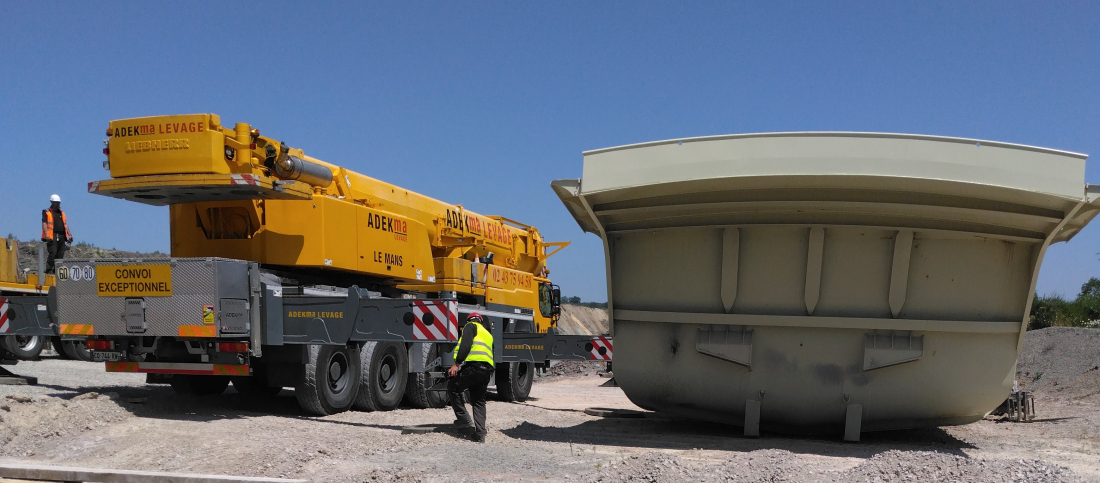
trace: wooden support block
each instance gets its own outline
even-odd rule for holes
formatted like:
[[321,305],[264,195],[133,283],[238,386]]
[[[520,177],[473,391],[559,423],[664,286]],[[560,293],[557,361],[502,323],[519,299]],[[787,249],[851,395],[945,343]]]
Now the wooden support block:
[[421,424],[423,425],[406,426],[402,428],[402,434],[423,434],[441,432],[445,432],[449,430],[461,429],[453,424]]
[[271,483],[303,482],[307,480],[258,477],[248,477],[224,475],[213,475],[124,470],[13,463],[0,463],[0,479],[17,479],[56,481],[86,481],[128,483],[195,483],[264,482]]

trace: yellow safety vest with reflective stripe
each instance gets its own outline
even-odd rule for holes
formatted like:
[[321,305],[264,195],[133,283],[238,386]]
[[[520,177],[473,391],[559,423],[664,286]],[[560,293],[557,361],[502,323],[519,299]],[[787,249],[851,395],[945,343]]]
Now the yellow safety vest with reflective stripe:
[[[475,336],[469,352],[464,362],[476,362],[474,361],[486,362],[495,367],[493,356],[493,337],[488,329],[476,322],[468,322],[474,324],[476,329]],[[459,345],[453,351],[453,358],[457,360]]]

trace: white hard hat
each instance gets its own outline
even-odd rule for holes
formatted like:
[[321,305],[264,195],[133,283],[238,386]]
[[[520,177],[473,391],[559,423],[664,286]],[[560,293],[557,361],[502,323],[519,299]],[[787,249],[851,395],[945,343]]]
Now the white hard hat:
[[58,194],[52,194],[50,197],[50,201],[53,202],[60,202],[61,200]]

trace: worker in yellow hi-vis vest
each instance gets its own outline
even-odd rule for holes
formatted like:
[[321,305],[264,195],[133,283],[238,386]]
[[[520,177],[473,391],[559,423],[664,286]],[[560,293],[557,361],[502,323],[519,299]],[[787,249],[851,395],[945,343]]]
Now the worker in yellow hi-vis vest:
[[[474,426],[470,439],[476,442],[484,443],[487,431],[485,423],[486,417],[486,397],[487,387],[494,371],[493,350],[493,338],[488,322],[478,313],[474,312],[467,317],[458,346],[454,350],[454,363],[447,372],[450,401],[456,417],[455,424],[464,429]],[[473,415],[473,423],[466,411],[463,393],[469,390]]]
[[60,207],[60,196],[54,193],[50,198],[51,205],[49,209],[43,210],[41,240],[47,244],[47,273],[55,273],[55,261],[59,258],[63,259],[67,250],[66,243],[72,243],[73,239],[66,216]]

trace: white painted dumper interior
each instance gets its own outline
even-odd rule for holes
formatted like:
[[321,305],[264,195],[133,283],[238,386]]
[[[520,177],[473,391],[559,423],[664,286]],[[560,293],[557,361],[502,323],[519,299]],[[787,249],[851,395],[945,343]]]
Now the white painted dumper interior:
[[644,408],[745,426],[746,434],[762,429],[798,433],[839,433],[964,423],[980,419],[1005,399],[1013,383],[1015,363],[1043,255],[1051,242],[1068,240],[1100,211],[1095,194],[1084,185],[1085,155],[1025,146],[957,138],[867,133],[775,133],[679,139],[585,152],[582,180],[555,180],[553,187],[582,228],[604,239],[617,382],[633,402]]

